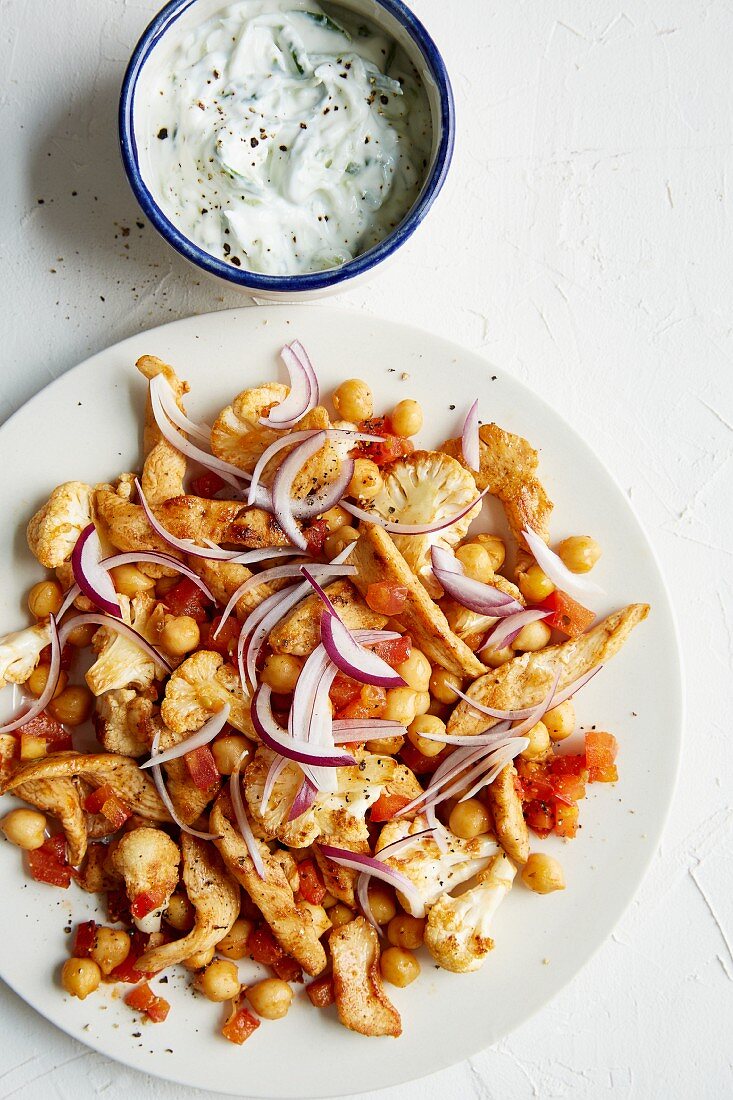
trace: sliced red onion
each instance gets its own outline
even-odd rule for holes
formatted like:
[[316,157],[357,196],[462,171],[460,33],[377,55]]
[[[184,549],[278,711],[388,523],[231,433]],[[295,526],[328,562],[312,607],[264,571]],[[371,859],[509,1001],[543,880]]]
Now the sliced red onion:
[[253,470],[248,497],[248,502],[251,506],[255,503],[257,491],[263,472],[269,463],[278,453],[284,449],[311,439],[320,434],[320,429],[294,431],[276,440],[266,448],[259,458]]
[[261,807],[261,813],[263,817],[266,815],[270,800],[277,780],[282,772],[287,766],[289,762],[287,758],[280,756],[275,756],[268,770],[262,792]]
[[[336,665],[329,663],[320,675],[313,698],[313,707],[307,731],[307,740],[311,745],[325,748],[328,751],[336,751],[333,738],[332,725],[332,706],[330,698],[330,690],[337,673]],[[338,789],[338,777],[335,771],[311,765],[311,780],[321,792],[335,793]]]
[[311,745],[304,741],[295,741],[277,722],[273,715],[271,703],[272,691],[268,685],[260,684],[255,692],[251,709],[251,718],[256,731],[265,745],[290,760],[316,767],[334,768],[354,765],[354,758],[342,751],[334,750],[329,751],[324,747]]
[[[260,482],[264,471],[274,457],[284,449],[307,441],[320,434],[324,436],[322,446],[328,439],[339,440],[347,438],[354,442],[379,442],[383,440],[381,436],[344,429],[335,429],[306,429],[293,432],[276,440],[268,446],[259,458],[254,468],[250,485],[248,501],[250,505],[256,503],[256,496],[261,489]],[[334,498],[333,502],[338,504],[353,475],[353,461],[348,460],[342,464],[342,470],[336,482],[324,486],[319,492],[318,496],[322,508],[326,510],[333,505],[326,502],[327,498]],[[316,514],[313,506],[308,506],[308,497],[303,500],[291,502],[298,518],[300,510],[304,516]],[[344,483],[344,489],[340,497],[335,496],[336,487]],[[351,472],[347,481],[345,477],[344,468],[350,468]]]
[[239,759],[230,777],[229,790],[237,824],[258,876],[264,880],[266,876],[264,864],[258,843],[252,831],[243,802],[241,789],[240,770],[244,754]]
[[471,406],[465,420],[462,435],[462,453],[467,466],[473,471],[478,471],[480,467],[480,449],[479,428],[478,409],[479,403],[477,398]]
[[532,610],[524,610],[506,617],[496,625],[478,652],[482,653],[488,650],[498,650],[511,644],[526,625],[549,617],[552,612],[536,609]]
[[81,533],[72,551],[71,562],[74,578],[82,593],[102,611],[117,618],[122,618],[119,602],[115,588],[107,567],[101,565],[102,547],[94,523],[90,523]]
[[[272,581],[293,577],[299,577],[301,573],[301,567],[297,565],[284,565],[275,567],[254,575],[243,582],[235,591],[230,598],[222,615],[221,621],[213,635],[214,640],[216,638],[234,609],[238,601],[249,591]],[[356,566],[339,566],[334,569],[329,566],[315,564],[312,568],[322,576],[331,576],[335,574],[339,576],[347,576],[356,574]]]
[[438,792],[448,784],[457,775],[486,756],[489,751],[483,744],[475,748],[471,747],[461,748],[451,753],[443,762],[435,772],[429,785],[421,794],[396,813],[395,817],[399,818],[414,812],[425,802],[433,801]]
[[367,523],[380,526],[389,533],[411,535],[421,535],[435,533],[449,527],[460,520],[481,502],[488,492],[488,488],[480,493],[471,503],[465,506],[459,511],[448,517],[429,524],[421,524],[415,525],[389,521],[384,519],[377,512],[369,512],[347,501],[340,502],[342,507],[357,518]]
[[151,758],[139,766],[142,770],[180,758],[192,751],[209,744],[221,731],[227,722],[231,708],[229,703],[226,703],[223,708],[205,722],[202,727],[178,744]]
[[486,761],[491,761],[491,768],[482,775],[478,780],[458,801],[464,802],[473,797],[482,789],[494,782],[503,769],[528,747],[530,741],[526,738],[511,738]]
[[[507,711],[488,707],[471,698],[456,687],[455,692],[470,706],[479,712],[491,717],[502,720],[516,721],[530,717],[534,711],[533,707]],[[604,665],[598,665],[569,685],[555,694],[547,708],[549,710],[554,708],[575,694],[596,675],[601,671]]]
[[320,851],[330,860],[349,869],[366,873],[392,886],[404,896],[412,916],[422,918],[425,914],[425,908],[418,890],[408,877],[371,856],[357,853],[329,845],[320,845]]
[[66,592],[64,595],[63,601],[57,616],[57,622],[60,621],[73,604],[76,599],[81,595],[81,590],[78,584],[74,583]]
[[210,446],[211,433],[212,429],[208,424],[194,422],[179,408],[173,391],[166,377],[161,373],[150,380],[150,386],[156,388],[163,409],[169,420],[192,438],[196,438],[200,442],[206,446]]
[[62,650],[69,635],[76,627],[89,624],[105,627],[125,637],[136,645],[155,663],[159,670],[168,675],[172,673],[173,669],[166,659],[139,633],[132,627],[123,621],[102,613],[81,613],[66,621],[59,631],[59,641]]
[[294,516],[291,495],[294,480],[307,461],[313,457],[322,447],[326,438],[324,432],[318,432],[316,435],[306,440],[293,449],[280,465],[275,475],[272,492],[273,508],[276,520],[292,544],[307,552],[308,546],[307,540],[298,526]]
[[355,461],[348,457],[343,460],[337,479],[325,485],[315,493],[292,503],[292,508],[295,519],[306,520],[322,514],[339,504],[346,492],[353,477],[355,469]]
[[[362,872],[357,881],[357,897],[364,916],[374,927],[379,935],[384,935],[384,931],[373,916],[368,894],[371,875],[367,872]],[[390,856],[395,856],[406,849],[412,847],[415,841],[427,838],[433,833],[433,829],[426,829],[419,832],[400,839],[391,843],[379,852],[379,856],[383,857],[388,851]]]
[[[181,819],[166,788],[160,763],[153,763],[151,767],[151,775],[160,798],[174,823],[184,832],[190,835],[195,836],[203,840],[213,840],[218,839],[218,834],[199,831],[192,828]],[[154,736],[151,749],[154,758],[158,753],[161,732],[159,729]]]
[[51,654],[48,674],[44,690],[25,713],[0,726],[0,734],[6,734],[11,733],[21,728],[43,711],[53,697],[57,687],[59,678],[62,646],[55,616],[52,613],[49,617],[49,627]]
[[542,570],[555,586],[576,599],[582,600],[589,595],[604,595],[604,590],[588,578],[572,573],[557,554],[552,551],[535,531],[527,528],[522,533],[533,556]]
[[309,356],[300,340],[297,339],[289,345],[290,352],[298,359],[310,378],[316,397],[316,405],[320,400],[320,387],[316,373]]
[[182,575],[193,582],[206,596],[212,603],[216,603],[215,597],[203,580],[187,565],[171,555],[161,552],[149,552],[130,552],[122,553],[103,559],[102,564],[105,569],[110,569],[127,564],[149,563],[163,566],[174,569]]
[[378,739],[382,737],[398,735],[402,737],[405,733],[405,727],[399,722],[381,719],[340,719],[332,722],[332,729],[335,744],[350,743],[356,741]]
[[[298,555],[301,553],[297,548],[288,546],[274,546],[240,552],[235,551],[231,552],[234,556],[228,559],[230,564],[239,564],[248,565],[265,560]],[[222,549],[212,540],[204,538],[203,542],[215,550]],[[229,554],[228,550],[222,552]]]
[[510,596],[491,585],[475,580],[464,575],[462,567],[458,570],[454,567],[461,564],[457,558],[440,547],[434,545],[431,549],[432,566],[435,577],[449,596],[465,607],[479,614],[497,617],[504,617],[515,614],[524,610],[523,605]]
[[319,396],[318,386],[314,374],[309,371],[301,359],[287,344],[281,351],[281,357],[287,368],[289,376],[289,391],[284,400],[272,408],[267,417],[260,417],[259,423],[275,430],[290,429],[318,404]]
[[295,820],[311,809],[318,795],[318,789],[306,775],[303,780],[299,788],[288,815],[288,822]]

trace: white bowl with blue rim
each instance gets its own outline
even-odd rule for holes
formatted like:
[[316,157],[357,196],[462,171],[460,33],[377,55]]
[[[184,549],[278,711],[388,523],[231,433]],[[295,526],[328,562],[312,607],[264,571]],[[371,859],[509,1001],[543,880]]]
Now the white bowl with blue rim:
[[415,68],[427,97],[431,123],[431,148],[418,196],[397,226],[370,248],[337,266],[321,270],[282,274],[262,273],[233,265],[207,251],[183,232],[165,212],[145,150],[145,135],[149,134],[153,91],[162,66],[178,44],[198,25],[229,6],[228,0],[171,0],[150,23],[134,50],[123,81],[119,114],[119,131],[123,164],[132,188],[145,215],[169,245],[204,272],[240,287],[252,297],[278,301],[308,300],[343,291],[371,275],[380,264],[394,255],[408,240],[425,219],[445,181],[452,158],[455,135],[455,111],[450,81],[441,55],[425,27],[401,0],[343,0],[325,4],[326,11],[366,20],[398,45]]

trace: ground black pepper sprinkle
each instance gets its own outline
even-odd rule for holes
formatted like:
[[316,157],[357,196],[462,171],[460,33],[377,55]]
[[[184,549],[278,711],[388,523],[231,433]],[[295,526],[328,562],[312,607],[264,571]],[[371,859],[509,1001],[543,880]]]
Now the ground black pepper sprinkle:
[[157,135],[158,139],[163,140],[167,139],[168,135],[168,130],[166,127],[162,127],[159,131]]

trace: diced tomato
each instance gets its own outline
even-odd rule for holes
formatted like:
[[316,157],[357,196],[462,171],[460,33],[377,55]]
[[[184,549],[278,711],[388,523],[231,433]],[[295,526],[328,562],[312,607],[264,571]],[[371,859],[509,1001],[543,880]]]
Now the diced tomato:
[[217,473],[210,471],[206,471],[191,481],[191,490],[194,495],[205,498],[210,499],[215,497],[217,493],[223,489],[226,483]]
[[399,639],[379,643],[373,647],[375,653],[394,669],[410,657],[412,646],[412,640],[409,634],[405,634]]
[[308,858],[298,864],[299,888],[300,893],[305,900],[315,905],[320,905],[327,892],[320,873],[313,859]]
[[204,624],[201,633],[203,648],[220,653],[223,657],[228,658],[233,654],[240,634],[241,624],[234,614],[230,616],[216,637],[213,636],[221,623],[222,615],[217,615],[211,623]]
[[365,598],[367,604],[375,613],[385,615],[389,617],[397,616],[403,612],[406,606],[408,590],[405,586],[386,581],[380,581],[369,584]]
[[72,870],[66,858],[66,844],[64,836],[55,836],[46,839],[41,847],[28,853],[29,868],[32,877],[37,881],[65,889],[69,887],[72,874]]
[[231,1042],[241,1046],[260,1025],[260,1021],[245,1007],[238,1007],[236,1005],[222,1030],[222,1035]]
[[381,717],[386,706],[386,690],[380,686],[366,684],[361,686],[358,697],[336,714],[339,719],[375,719]]
[[336,712],[340,711],[358,698],[361,693],[362,686],[359,682],[343,673],[339,672],[334,679],[329,692],[329,696]]
[[555,812],[553,806],[548,802],[541,800],[533,800],[527,804],[524,811],[524,815],[528,826],[534,830],[539,836],[544,837],[548,835],[552,830],[555,824]]
[[550,772],[552,776],[569,775],[577,776],[587,781],[587,768],[586,759],[584,754],[570,754],[555,757],[550,764]]
[[306,987],[306,991],[314,1007],[321,1008],[325,1008],[334,1003],[335,998],[332,978],[329,976],[318,979],[312,982]]
[[142,919],[150,913],[161,906],[166,897],[164,888],[159,887],[149,891],[145,891],[137,894],[131,903],[130,908],[132,917],[136,919]]
[[618,741],[614,735],[606,732],[596,731],[590,731],[585,734],[585,752],[586,762],[589,769],[599,769],[611,767],[615,762],[618,751]]
[[589,768],[589,782],[618,782],[618,771],[615,764],[602,767],[593,767]]
[[285,954],[282,959],[278,960],[272,964],[272,969],[278,978],[287,982],[296,982],[301,983],[304,981],[302,969],[296,960]]
[[324,519],[319,519],[314,522],[305,528],[303,532],[307,540],[309,553],[312,555],[316,555],[322,552],[324,543],[329,533],[329,527],[328,522]]
[[120,923],[129,924],[131,919],[129,903],[126,892],[121,889],[107,891],[106,897],[107,916],[110,923]]
[[166,1019],[170,1009],[170,1004],[164,999],[154,994],[146,981],[125,995],[125,1003],[136,1011],[143,1012],[153,1022],[162,1022]]
[[275,939],[268,926],[262,926],[253,930],[248,940],[247,948],[254,961],[263,965],[271,966],[283,957],[285,953]]
[[567,800],[574,803],[586,796],[586,783],[583,777],[579,775],[562,775],[553,778],[553,785],[556,797],[562,796]]
[[138,983],[142,980],[153,977],[152,973],[136,969],[136,963],[147,949],[149,938],[138,930],[134,930],[131,934],[131,943],[130,950],[124,961],[109,974],[109,981],[132,984]]
[[399,753],[402,762],[417,775],[430,774],[436,771],[449,751],[448,747],[435,756],[431,757],[425,756],[410,741],[406,741]]
[[212,751],[207,744],[185,754],[184,759],[186,767],[193,782],[200,790],[207,790],[219,784],[220,776]]
[[45,739],[47,742],[51,743],[64,740],[68,738],[68,731],[54,718],[46,711],[44,710],[22,726],[23,731]]
[[94,920],[78,923],[75,935],[72,954],[76,958],[82,958],[89,957],[94,946],[96,936],[97,926]]
[[21,759],[36,759],[45,754],[41,750],[43,742],[47,752],[68,751],[73,747],[71,735],[68,730],[49,714],[43,711],[25,724],[19,729],[21,748]]
[[133,814],[117,796],[110,784],[104,784],[87,796],[84,802],[84,808],[89,812],[95,814],[99,813],[103,814],[115,829],[119,829]]
[[356,453],[369,458],[379,466],[383,466],[409,454],[414,451],[414,445],[410,440],[393,434],[388,418],[384,417],[376,417],[362,422],[359,426],[360,430],[369,434],[381,435],[385,438],[380,442],[368,443],[362,442],[357,445]]
[[563,591],[557,589],[537,606],[541,609],[552,613],[545,621],[550,627],[556,629],[569,637],[574,638],[584,633],[595,620],[595,613],[574,600]]
[[562,837],[571,838],[576,835],[578,826],[579,809],[577,805],[567,806],[558,803],[555,810],[555,833]]
[[184,577],[164,596],[163,602],[173,615],[180,616],[188,616],[194,619],[199,623],[203,623],[206,618],[206,609],[210,601],[196,584],[189,579]]
[[383,790],[378,799],[371,808],[370,815],[370,820],[374,823],[389,821],[412,800],[404,795],[389,792]]

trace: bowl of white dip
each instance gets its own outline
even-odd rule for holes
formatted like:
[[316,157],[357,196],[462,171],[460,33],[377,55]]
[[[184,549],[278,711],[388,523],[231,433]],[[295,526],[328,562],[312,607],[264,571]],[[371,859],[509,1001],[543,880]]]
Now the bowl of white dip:
[[119,119],[121,150],[125,172],[143,211],[168,244],[204,271],[235,284],[256,297],[287,300],[313,298],[346,289],[395,253],[421,224],[442,187],[451,162],[455,133],[453,95],[444,63],[431,37],[416,16],[399,0],[172,0],[151,22],[135,48],[123,82]]

